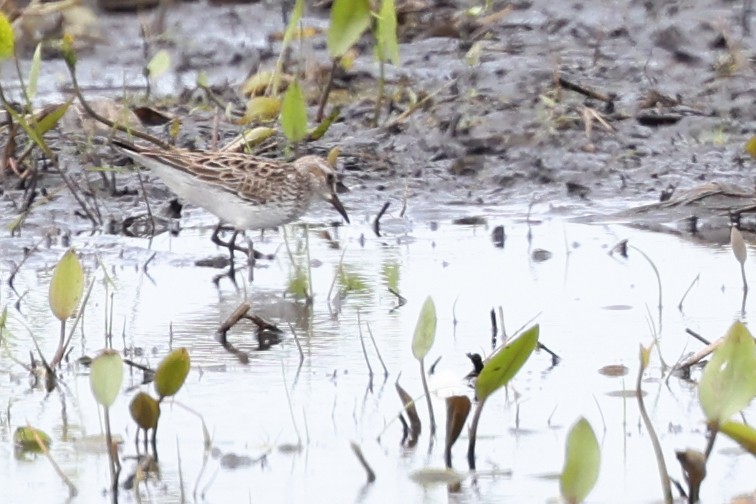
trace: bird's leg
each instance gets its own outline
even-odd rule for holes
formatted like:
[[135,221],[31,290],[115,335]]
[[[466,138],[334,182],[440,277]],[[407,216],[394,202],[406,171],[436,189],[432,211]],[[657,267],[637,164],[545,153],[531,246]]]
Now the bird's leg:
[[258,252],[255,251],[253,247],[253,243],[251,239],[247,238],[248,244],[248,250],[252,252],[248,254],[247,259],[249,271],[248,278],[249,282],[253,282],[254,278],[254,269]]
[[235,284],[235,262],[234,258],[235,242],[239,232],[235,230],[233,233],[228,245],[229,252],[230,256],[229,270],[228,274],[231,279]]
[[[225,242],[220,237],[220,233],[223,229],[222,223],[219,222],[215,229],[211,238],[212,242],[229,250],[232,245],[233,241]],[[267,255],[255,250],[250,246],[249,248],[243,247],[239,245],[233,244],[234,250],[242,252],[249,256],[251,250],[255,259],[271,259],[273,255]]]
[[216,283],[223,276],[228,276],[235,284],[235,270],[234,251],[237,250],[244,251],[246,254],[246,249],[237,246],[235,243],[236,238],[239,233],[238,231],[234,230],[232,237],[228,242],[224,242],[219,236],[220,232],[223,228],[220,222],[216,227],[211,237],[211,241],[217,245],[228,249],[229,253],[229,270],[227,274],[221,275],[214,280]]

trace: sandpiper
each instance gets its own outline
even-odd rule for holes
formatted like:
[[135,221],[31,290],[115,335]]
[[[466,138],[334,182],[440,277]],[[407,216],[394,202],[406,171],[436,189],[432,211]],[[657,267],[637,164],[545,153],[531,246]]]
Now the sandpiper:
[[[177,196],[212,213],[221,220],[212,237],[214,243],[228,247],[231,254],[231,267],[233,272],[234,239],[239,231],[273,228],[296,220],[306,212],[312,200],[318,198],[329,201],[348,224],[348,215],[336,193],[336,172],[325,159],[312,155],[304,156],[290,163],[234,152],[146,148],[113,139],[114,144],[136,161],[156,173]],[[224,223],[235,227],[235,232],[230,242],[222,242],[218,235]]]

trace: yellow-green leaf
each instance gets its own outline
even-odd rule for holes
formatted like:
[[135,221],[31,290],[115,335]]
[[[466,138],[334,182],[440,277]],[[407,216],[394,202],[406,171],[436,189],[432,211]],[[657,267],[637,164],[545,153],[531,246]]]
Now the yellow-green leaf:
[[377,39],[376,48],[378,59],[382,61],[389,61],[395,64],[399,64],[399,50],[397,36],[397,18],[394,0],[382,0],[377,22],[376,35]]
[[161,49],[154,55],[146,67],[147,73],[150,78],[155,79],[166,72],[169,69],[171,60],[170,55],[167,50]]
[[203,70],[201,70],[198,74],[196,80],[196,82],[197,86],[203,89],[209,88],[209,82],[207,72]]
[[37,44],[37,45],[32,58],[27,85],[27,96],[30,101],[36,97],[38,80],[41,67],[41,42]]
[[287,139],[291,142],[296,142],[302,140],[307,134],[307,107],[305,99],[301,89],[297,81],[293,81],[289,86],[284,96],[282,106],[280,119],[282,128]]
[[369,0],[335,0],[331,7],[331,16],[327,41],[329,53],[332,58],[338,58],[348,51],[360,38],[371,22],[371,13]]
[[84,272],[77,256],[73,249],[69,249],[59,261],[54,270],[51,281],[49,291],[49,304],[52,312],[61,321],[65,320],[73,315],[77,309],[83,293],[84,283]]
[[756,457],[756,429],[748,425],[742,424],[738,422],[726,421],[720,425],[719,431],[737,442],[743,448]]
[[14,433],[14,442],[18,448],[24,451],[35,452],[39,452],[43,451],[38,442],[37,437],[47,449],[51,444],[51,438],[46,433],[41,430],[31,427],[23,426],[25,427],[18,427]]
[[644,370],[646,369],[650,362],[651,348],[640,345],[640,357],[641,369]]
[[77,59],[74,47],[73,46],[74,39],[72,35],[66,32],[63,37],[60,47],[61,54],[69,69],[71,70],[75,69]]
[[6,110],[12,117],[16,123],[18,123],[29,137],[48,157],[52,155],[52,153],[46,144],[43,139],[29,123],[26,119],[24,115],[20,114],[10,107]]
[[2,12],[0,12],[0,61],[13,57],[14,53],[14,45],[15,39],[13,29],[6,15]]
[[270,121],[275,119],[278,115],[281,109],[281,102],[278,98],[272,97],[259,96],[251,98],[247,103],[246,110],[241,122],[243,124],[247,124],[254,121]]
[[36,122],[36,124],[34,128],[36,133],[41,137],[47,132],[56,126],[60,120],[65,114],[72,102],[74,98],[70,98],[67,102],[57,106],[48,112]]
[[428,296],[425,301],[421,309],[416,326],[412,343],[412,351],[415,358],[421,360],[425,357],[434,343],[437,319],[435,305],[431,296]]
[[111,406],[115,400],[121,387],[123,376],[123,364],[122,359],[119,353],[110,349],[106,349],[93,359],[90,369],[90,385],[94,396],[98,403],[107,408]]
[[139,427],[145,430],[154,429],[157,425],[160,414],[160,409],[158,401],[145,392],[139,392],[133,399],[130,405],[130,412],[132,417]]
[[328,130],[333,122],[339,117],[340,113],[340,107],[336,106],[338,107],[334,107],[327,117],[309,133],[308,138],[309,141],[316,141],[322,138]]
[[476,381],[476,393],[479,400],[483,401],[495,391],[509,382],[525,363],[537,345],[539,336],[539,325],[535,325],[507,345],[496,352],[485,364]]
[[756,394],[756,344],[747,328],[740,322],[735,322],[730,328],[723,342],[716,350],[703,372],[698,388],[699,400],[707,419],[711,422],[722,423],[736,413],[747,406]]
[[186,348],[180,348],[173,351],[164,358],[159,365],[155,373],[154,385],[156,393],[162,398],[175,395],[181,388],[187,376],[190,369],[190,357]]
[[283,49],[285,49],[293,38],[297,31],[298,26],[304,12],[304,8],[305,4],[304,0],[297,0],[290,16],[288,25],[287,26],[283,41]]
[[583,501],[593,488],[598,478],[601,459],[600,448],[594,432],[587,420],[581,417],[575,425],[571,428],[567,439],[565,461],[562,473],[560,477],[560,488],[562,497],[571,504],[575,504]]
[[745,148],[746,152],[752,156],[750,157],[756,158],[756,135],[751,137],[750,138],[746,143]]
[[[254,96],[263,94],[273,81],[275,72],[268,70],[263,70],[249,77],[243,84],[241,88],[241,93],[245,96]],[[287,86],[292,79],[291,76],[284,74],[279,75],[281,86]]]

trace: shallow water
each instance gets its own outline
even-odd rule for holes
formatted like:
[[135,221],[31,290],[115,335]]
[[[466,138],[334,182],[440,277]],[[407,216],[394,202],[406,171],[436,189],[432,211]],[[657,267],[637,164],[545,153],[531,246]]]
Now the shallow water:
[[[504,208],[453,208],[454,215],[483,216],[486,224],[457,226],[449,219],[449,209],[412,213],[407,221],[387,214],[380,239],[371,232],[371,216],[352,209],[353,225],[328,230],[341,246],[332,248],[315,223],[308,230],[315,300],[310,309],[283,293],[292,269],[281,232],[252,236],[262,252],[279,252],[273,261],[260,261],[247,292],[255,313],[278,324],[286,333],[283,343],[258,352],[251,325],[243,322],[229,333],[230,341],[251,356],[245,366],[213,340],[219,324],[246,295],[224,280],[218,290],[211,281],[218,270],[193,266],[195,260],[223,253],[208,241],[214,221],[199,210],[189,212],[179,237],[164,234],[150,240],[79,234],[72,239],[95,285],[73,345],[72,360],[102,349],[107,308],[102,268],[95,267],[95,249],[114,283],[112,329],[115,347],[144,352],[134,360],[154,367],[172,346],[189,348],[193,368],[176,401],[201,414],[212,436],[214,453],[205,460],[200,420],[179,406],[164,405],[159,434],[161,479],[142,486],[142,498],[150,502],[363,502],[544,502],[559,495],[558,480],[567,429],[582,415],[590,421],[602,446],[602,471],[591,502],[654,502],[661,496],[651,445],[639,417],[636,401],[612,394],[634,388],[639,345],[652,343],[651,327],[659,327],[657,280],[648,262],[633,248],[627,260],[608,253],[615,243],[626,238],[654,261],[663,282],[660,353],[669,365],[701,345],[684,333],[686,327],[714,340],[737,318],[747,320],[754,301],[749,299],[742,314],[740,272],[730,250],[673,236],[638,231],[619,224],[585,225],[547,214],[533,216],[530,223]],[[74,364],[63,373],[64,394],[31,389],[24,371],[3,355],[0,388],[4,412],[0,429],[0,486],[10,493],[8,502],[62,500],[67,491],[43,457],[13,456],[12,432],[27,421],[53,435],[52,454],[80,490],[75,502],[102,502],[108,478],[105,454],[83,449],[76,439],[102,431],[85,369]],[[507,391],[499,391],[486,405],[479,430],[477,479],[467,477],[458,493],[449,493],[444,485],[424,489],[409,480],[413,470],[443,466],[443,395],[466,390],[458,381],[470,368],[465,352],[491,352],[490,310],[502,308],[507,335],[535,319],[541,326],[541,341],[562,358],[556,367],[543,350],[533,355]],[[48,312],[46,294],[52,266],[64,249],[57,241],[29,258],[14,282],[22,295],[21,316],[10,306],[19,298],[8,289],[9,263],[2,263],[2,299],[11,312],[9,350],[24,362],[33,344],[18,320],[23,317],[48,357],[57,345],[58,327]],[[644,384],[646,402],[663,445],[670,475],[683,480],[673,450],[705,447],[704,424],[694,385],[674,378],[664,383],[656,351]],[[433,295],[439,316],[437,338],[427,363],[441,357],[431,382],[439,397],[433,399],[440,437],[430,450],[425,402],[418,403],[425,430],[415,451],[402,448],[395,379],[417,398],[421,392],[418,366],[409,347],[420,306],[427,295]],[[753,491],[754,459],[723,438],[717,441],[702,492],[706,503]],[[133,471],[134,429],[127,407],[142,376],[127,375],[124,392],[113,407],[113,431],[128,440],[121,449],[125,475]],[[346,294],[338,307],[327,296],[341,260],[345,270],[360,277],[366,289]],[[365,475],[348,446],[351,440],[360,444],[378,479],[366,487]],[[396,297],[387,292],[388,268],[397,268],[400,292],[409,302],[396,310]],[[294,252],[303,246],[305,227],[289,226],[285,234]],[[456,468],[465,471],[467,438],[464,432],[453,453]],[[630,374],[619,379],[598,374],[599,367],[624,363]],[[507,236],[503,250],[494,246],[490,236],[494,225],[505,225]],[[264,459],[264,463],[229,469],[232,455]],[[371,385],[360,341],[358,319],[361,323],[371,367],[376,374]],[[369,327],[390,373],[386,381],[367,332]],[[288,323],[297,331],[305,353],[302,366]],[[550,250],[551,258],[540,263],[531,259],[534,249]],[[698,274],[699,280],[677,310],[683,294]],[[320,207],[310,222],[330,219]],[[288,388],[293,409],[295,429],[285,396]],[[122,490],[121,501],[133,502],[135,495]],[[301,450],[290,451],[300,435]]]

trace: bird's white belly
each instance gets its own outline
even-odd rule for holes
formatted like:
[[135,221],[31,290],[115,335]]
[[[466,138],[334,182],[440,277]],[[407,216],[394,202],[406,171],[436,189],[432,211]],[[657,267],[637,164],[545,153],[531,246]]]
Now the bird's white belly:
[[180,170],[160,164],[148,158],[140,158],[141,162],[159,176],[168,187],[179,197],[214,214],[222,221],[240,230],[249,230],[269,228],[273,228],[289,222],[298,216],[299,212],[295,211],[290,204],[277,205],[273,202],[264,205],[254,204],[238,197],[234,194],[202,181]]

